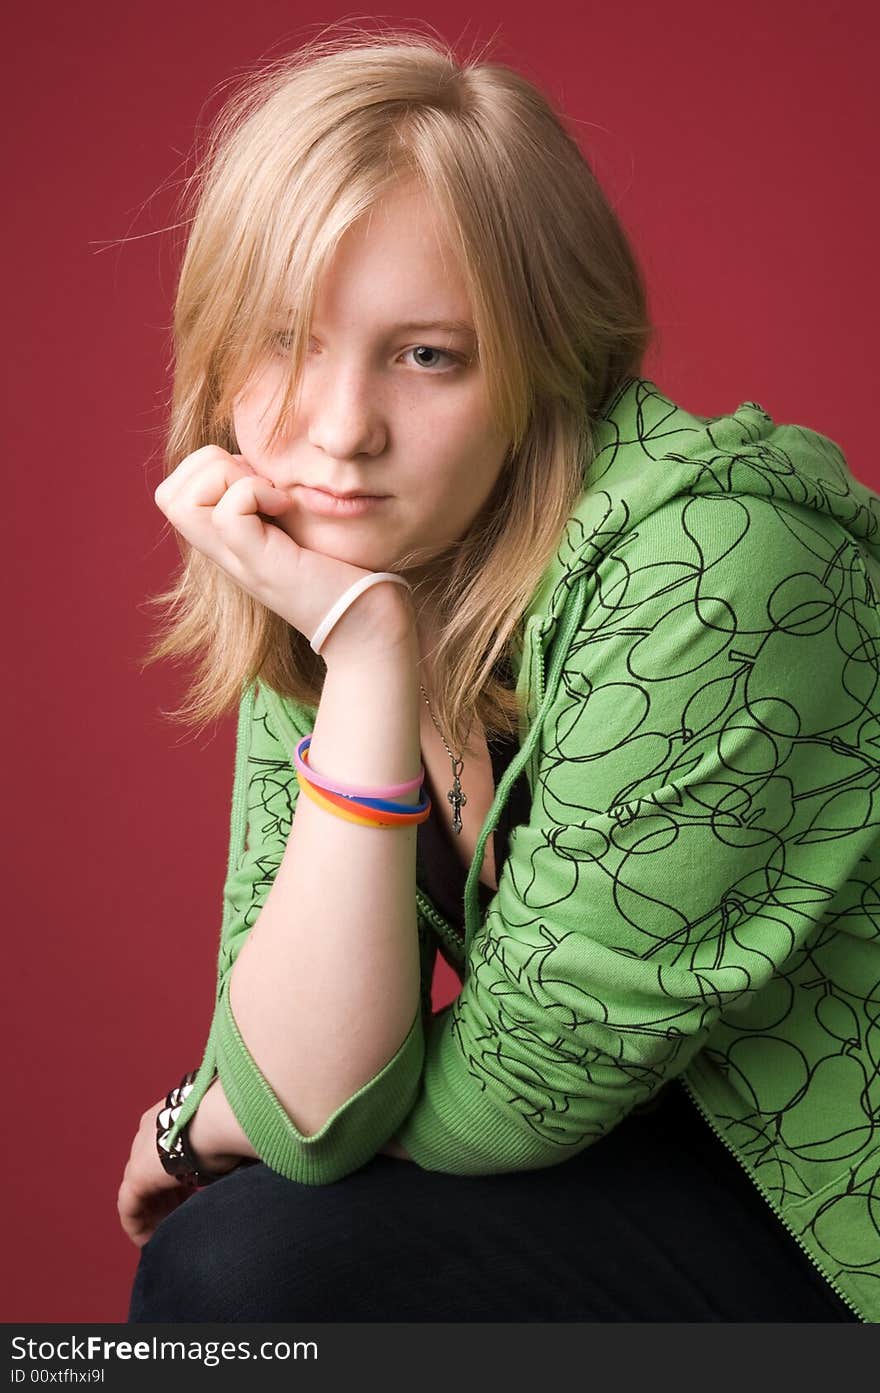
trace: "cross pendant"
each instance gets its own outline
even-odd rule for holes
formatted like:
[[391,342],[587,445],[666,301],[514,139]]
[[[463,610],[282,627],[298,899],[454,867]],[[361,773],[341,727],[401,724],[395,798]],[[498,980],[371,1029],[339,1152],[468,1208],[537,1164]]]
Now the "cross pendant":
[[453,773],[454,777],[453,788],[447,793],[447,798],[453,809],[453,829],[458,836],[462,830],[461,809],[467,802],[467,797],[462,791],[459,775],[463,766],[463,760],[458,760],[453,762]]

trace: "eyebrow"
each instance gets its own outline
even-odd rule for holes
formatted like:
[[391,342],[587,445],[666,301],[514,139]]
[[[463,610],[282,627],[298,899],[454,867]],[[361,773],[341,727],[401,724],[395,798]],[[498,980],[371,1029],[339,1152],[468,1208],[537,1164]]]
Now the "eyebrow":
[[476,331],[474,326],[471,322],[461,319],[438,319],[434,320],[411,320],[387,326],[384,332],[388,334],[402,332],[421,332],[435,330],[467,334],[476,340]]
[[475,336],[475,328],[469,321],[452,319],[451,320],[441,319],[430,321],[410,321],[399,323],[391,327],[391,331],[423,331],[435,329],[443,330],[454,333],[459,332],[465,333]]

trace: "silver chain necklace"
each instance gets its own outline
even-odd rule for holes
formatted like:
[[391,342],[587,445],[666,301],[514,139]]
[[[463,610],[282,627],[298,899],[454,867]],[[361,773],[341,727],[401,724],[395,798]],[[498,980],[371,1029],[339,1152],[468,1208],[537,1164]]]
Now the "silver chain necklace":
[[433,723],[451,760],[453,779],[453,786],[447,794],[447,799],[453,808],[453,829],[458,836],[462,831],[461,808],[467,803],[467,797],[462,790],[460,776],[463,769],[463,759],[461,755],[456,756],[450,748],[432,710],[428,696],[423,685],[419,682],[420,689],[423,695]]

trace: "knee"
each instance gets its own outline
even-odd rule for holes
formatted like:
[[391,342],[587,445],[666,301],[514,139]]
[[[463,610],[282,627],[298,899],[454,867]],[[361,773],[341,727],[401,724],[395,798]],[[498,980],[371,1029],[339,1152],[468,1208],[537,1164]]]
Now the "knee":
[[[375,1165],[334,1186],[307,1187],[285,1179],[261,1164],[235,1172],[190,1197],[160,1223],[141,1253],[130,1301],[128,1323],[202,1321],[333,1320],[346,1302],[354,1311],[381,1301],[381,1292],[373,1289],[384,1272],[390,1281],[401,1230],[411,1234],[415,1228],[406,1222],[399,1179],[400,1161],[384,1169]],[[390,1200],[387,1187],[393,1182],[398,1200]]]
[[130,1299],[128,1323],[173,1322],[225,1318],[217,1312],[217,1296],[223,1293],[216,1242],[217,1234],[212,1217],[213,1206],[207,1202],[207,1190],[194,1194],[161,1221],[141,1251]]
[[243,1185],[244,1173],[233,1184],[232,1175],[193,1194],[161,1221],[141,1251],[130,1299],[128,1323],[249,1320],[251,1308],[260,1306],[260,1293],[253,1289],[262,1272],[271,1272],[260,1251],[260,1225],[254,1221],[260,1189],[252,1170]]
[[258,1321],[315,1318],[315,1311],[324,1309],[333,1284],[330,1278],[349,1229],[347,1191],[298,1185],[261,1164],[236,1171],[194,1194],[162,1220],[141,1252],[130,1299],[128,1323]]

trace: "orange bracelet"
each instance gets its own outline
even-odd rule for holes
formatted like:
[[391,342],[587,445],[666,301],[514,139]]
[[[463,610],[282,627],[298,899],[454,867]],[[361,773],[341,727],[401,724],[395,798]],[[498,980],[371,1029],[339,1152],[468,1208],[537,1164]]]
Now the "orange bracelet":
[[366,826],[389,828],[402,825],[413,825],[425,821],[430,816],[431,800],[426,799],[428,806],[418,814],[384,812],[371,812],[359,805],[356,800],[335,794],[325,789],[320,790],[313,785],[297,769],[297,778],[299,786],[315,803],[345,820]]

